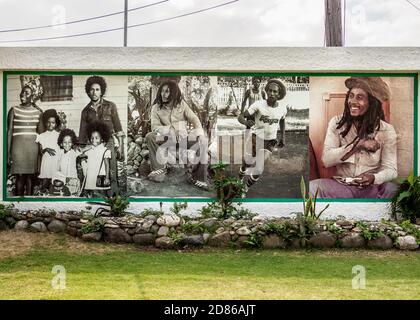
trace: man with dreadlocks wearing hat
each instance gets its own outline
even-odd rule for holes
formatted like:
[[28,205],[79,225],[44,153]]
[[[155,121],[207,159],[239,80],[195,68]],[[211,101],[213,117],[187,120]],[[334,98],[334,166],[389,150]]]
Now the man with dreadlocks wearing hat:
[[[256,101],[238,117],[238,121],[253,131],[249,138],[245,143],[245,156],[242,162],[242,165],[239,170],[239,176],[245,183],[245,190],[241,197],[245,197],[250,187],[258,181],[262,172],[265,161],[271,154],[275,147],[284,147],[285,119],[287,113],[287,109],[286,105],[279,102],[286,96],[286,89],[283,83],[277,79],[269,79],[265,87],[265,91],[267,95],[267,100],[260,100]],[[250,155],[247,151],[250,145],[252,149]],[[278,131],[281,132],[278,138]],[[248,177],[245,181],[246,175]]]
[[310,182],[310,192],[314,195],[318,189],[318,196],[324,198],[392,198],[397,188],[391,181],[397,177],[397,152],[396,143],[397,137],[394,127],[390,124],[384,121],[384,115],[382,103],[390,99],[390,91],[388,85],[379,77],[351,77],[345,81],[345,85],[349,89],[346,96],[343,115],[332,117],[329,123],[323,148],[322,160],[325,167],[336,167],[336,176],[331,179],[318,179]]

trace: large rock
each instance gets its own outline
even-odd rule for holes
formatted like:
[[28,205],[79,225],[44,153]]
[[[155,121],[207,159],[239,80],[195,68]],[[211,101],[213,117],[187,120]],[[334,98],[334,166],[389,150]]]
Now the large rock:
[[16,229],[14,230],[24,230],[28,229],[29,225],[29,223],[25,220],[21,220],[16,223],[14,228]]
[[61,233],[66,231],[67,227],[67,225],[63,222],[59,220],[52,220],[48,225],[48,229],[50,232],[57,233]]
[[48,230],[46,226],[43,222],[35,222],[30,225],[30,230],[36,232],[47,232]]
[[76,228],[72,227],[68,227],[67,230],[67,234],[68,234],[74,237],[81,237],[82,235],[81,229]]
[[335,243],[336,243],[337,237],[332,233],[328,231],[325,231],[318,234],[314,235],[309,239],[309,243],[314,247],[323,248],[329,248],[334,247]]
[[157,217],[154,215],[148,215],[144,217],[145,220],[149,220],[150,221],[155,222],[157,221]]
[[367,244],[369,248],[386,250],[387,249],[391,249],[393,246],[393,242],[391,238],[389,236],[385,235],[369,241],[368,240],[368,244]]
[[13,227],[15,225],[16,221],[12,216],[9,216],[5,218],[5,222],[11,227]]
[[135,234],[133,237],[133,242],[140,245],[153,245],[155,242],[155,235],[151,233],[145,233],[143,234]]
[[217,219],[215,218],[209,218],[200,222],[200,225],[207,229],[216,228],[218,227],[219,223]]
[[80,219],[82,215],[77,213],[70,213],[58,212],[57,214],[56,212],[55,219],[56,219],[68,222],[69,221],[76,221],[80,220]]
[[152,220],[146,219],[148,220],[144,220],[143,223],[139,224],[137,228],[135,229],[135,233],[149,233],[151,228],[153,225],[154,221]]
[[128,243],[132,240],[130,235],[123,230],[119,228],[105,228],[104,231],[104,237],[105,241],[109,242],[118,243]]
[[249,239],[249,237],[247,236],[239,236],[235,242],[236,247],[239,248],[244,248],[251,247],[251,245],[247,242]]
[[244,226],[245,227],[240,227],[240,228],[236,230],[236,233],[241,236],[247,236],[251,234],[251,230],[248,227]]
[[83,240],[90,242],[98,242],[100,241],[102,237],[102,233],[100,232],[93,232],[91,233],[83,234],[82,237]]
[[155,245],[157,248],[166,249],[170,249],[174,248],[174,241],[170,238],[165,236],[163,237],[157,238],[155,241]]
[[279,236],[274,234],[270,234],[270,235],[264,237],[263,240],[263,248],[267,249],[284,248],[286,247],[286,244],[284,240],[279,237]]
[[224,232],[214,235],[209,239],[209,245],[215,247],[229,247],[231,239],[230,232],[228,231],[224,231]]
[[409,236],[398,237],[397,240],[397,247],[402,250],[414,250],[418,249],[419,245],[418,245],[415,237],[408,235]]
[[337,225],[341,227],[352,227],[353,225],[354,224],[350,221],[346,220],[338,220],[334,223]]
[[78,221],[71,221],[68,223],[68,227],[70,227],[79,229],[83,227],[86,223],[85,223]]
[[351,232],[343,237],[341,240],[341,244],[343,248],[362,248],[366,246],[366,241],[364,237],[359,233]]
[[0,221],[0,231],[2,231],[9,230],[9,226],[8,225],[5,221],[1,220]]
[[190,236],[185,236],[180,242],[181,245],[200,246],[204,245],[205,243],[205,241],[203,235],[188,235]]
[[161,226],[174,227],[178,226],[181,222],[181,218],[178,216],[174,214],[169,214],[171,215],[164,215],[160,216],[157,220],[157,224]]
[[169,228],[166,226],[161,226],[158,231],[157,234],[158,237],[165,236],[167,236],[169,232]]

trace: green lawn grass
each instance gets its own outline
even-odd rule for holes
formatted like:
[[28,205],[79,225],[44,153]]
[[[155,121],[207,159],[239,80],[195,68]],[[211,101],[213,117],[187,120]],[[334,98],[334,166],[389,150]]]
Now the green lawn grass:
[[[0,255],[0,299],[206,299],[420,299],[420,256],[418,252],[345,251],[341,250],[319,251],[283,251],[219,250],[207,249],[187,251],[174,251],[142,250],[132,245],[114,246],[104,249],[105,244],[78,244],[78,240],[63,236],[50,236],[47,242],[41,244],[36,241],[29,249],[17,254]],[[66,270],[66,290],[52,290],[51,281],[54,276],[51,272],[53,265],[63,265]],[[352,289],[352,268],[355,264],[366,267],[366,289],[360,290]],[[9,232],[7,238],[18,237],[20,233]],[[5,236],[1,236],[0,240],[4,242]],[[34,235],[39,240],[40,235]]]

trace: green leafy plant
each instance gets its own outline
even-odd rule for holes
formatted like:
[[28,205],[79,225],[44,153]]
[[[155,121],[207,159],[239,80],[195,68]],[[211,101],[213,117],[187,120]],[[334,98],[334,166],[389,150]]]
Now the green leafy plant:
[[175,246],[180,246],[180,244],[183,238],[184,238],[184,234],[183,233],[171,230],[168,234],[167,236],[172,240]]
[[404,180],[400,184],[398,190],[392,199],[390,205],[391,213],[392,217],[398,221],[401,220],[409,220],[412,222],[416,222],[416,218],[420,217],[419,209],[420,207],[420,177],[416,176],[415,177],[412,171],[409,176]]
[[104,216],[121,217],[127,214],[125,211],[128,208],[129,204],[129,199],[126,197],[121,196],[116,194],[111,197],[109,197],[103,202],[87,202],[90,204],[94,204],[104,206],[97,209],[94,215],[96,217],[100,216]]
[[420,244],[420,231],[415,224],[413,224],[408,220],[406,220],[400,223],[400,227],[408,234],[414,236],[419,244]]
[[12,203],[12,205],[6,205],[2,203],[0,203],[0,219],[3,219],[7,217],[11,216],[11,209],[14,207]]
[[226,173],[227,164],[220,163],[211,166],[211,168],[214,173],[212,183],[215,189],[218,202],[220,207],[221,213],[221,218],[227,218],[233,212],[232,205],[234,199],[240,197],[245,190],[245,183],[237,177],[229,177]]
[[178,203],[176,201],[170,209],[171,212],[176,215],[180,215],[180,212],[188,208],[188,203],[186,202],[182,203]]
[[282,238],[285,242],[289,243],[294,239],[298,237],[298,231],[299,231],[297,226],[288,221],[283,221],[285,222],[281,223],[270,222],[263,226],[262,229],[266,234],[275,234]]
[[202,225],[198,223],[195,223],[187,222],[183,224],[182,224],[180,228],[180,230],[182,233],[189,234],[201,234],[206,232],[206,228]]
[[249,235],[248,239],[244,241],[247,247],[252,248],[260,248],[263,246],[263,242],[261,237],[258,233],[254,232]]
[[258,214],[246,208],[241,207],[242,204],[240,203],[238,204],[239,208],[235,208],[233,215],[236,219],[250,220],[256,216],[258,215]]
[[329,204],[327,204],[317,215],[316,211],[316,208],[318,192],[319,190],[317,189],[314,195],[313,195],[306,191],[306,185],[303,175],[301,178],[300,187],[303,200],[303,213],[304,217],[309,217],[316,220],[319,219],[322,214],[329,206]]
[[332,233],[338,236],[342,234],[344,231],[344,230],[336,225],[332,222],[331,222],[327,224],[327,230]]
[[298,234],[301,240],[301,246],[304,247],[306,246],[308,242],[310,237],[315,233],[316,223],[320,218],[320,217],[329,206],[328,204],[317,214],[316,208],[318,192],[318,188],[314,195],[310,194],[306,189],[306,184],[304,179],[302,175],[300,185],[301,193],[303,201],[303,211],[301,214],[300,212],[296,213],[296,218],[299,223],[299,230]]
[[373,240],[381,237],[385,235],[385,234],[383,231],[379,230],[370,230],[369,228],[364,222],[360,221],[356,223],[356,227],[357,227],[362,230],[361,231],[362,236],[367,240]]
[[94,218],[86,224],[81,228],[81,232],[84,234],[96,232],[102,232],[104,229],[106,223],[107,222],[102,219],[98,218]]
[[164,213],[160,210],[156,210],[151,208],[144,208],[140,214],[140,216],[144,218],[145,217],[149,215],[153,215],[157,217],[164,215],[162,214]]

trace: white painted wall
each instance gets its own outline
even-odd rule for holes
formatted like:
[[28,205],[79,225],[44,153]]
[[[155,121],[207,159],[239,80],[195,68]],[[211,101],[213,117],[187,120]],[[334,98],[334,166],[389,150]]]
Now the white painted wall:
[[[180,71],[227,72],[397,72],[420,73],[420,48],[105,48],[34,48],[0,48],[0,82],[3,83],[3,70],[34,70],[89,71],[93,73],[97,71]],[[379,202],[332,202],[325,215],[332,216],[341,215],[351,218],[374,220],[387,216],[387,203]],[[301,210],[301,203],[245,203],[244,206],[262,214],[277,216],[288,216],[291,212]],[[87,205],[83,202],[51,202],[49,203],[18,203],[17,207],[24,209],[46,208],[71,209],[84,209]],[[159,202],[139,202],[130,204],[132,212],[138,212],[146,207],[159,208]],[[193,213],[197,209],[202,207],[205,203],[190,203],[188,212]],[[0,89],[0,100],[3,105],[3,91]],[[169,208],[172,203],[165,203],[164,208]],[[0,155],[3,160],[3,149],[0,147]],[[2,170],[0,176],[2,182]]]

